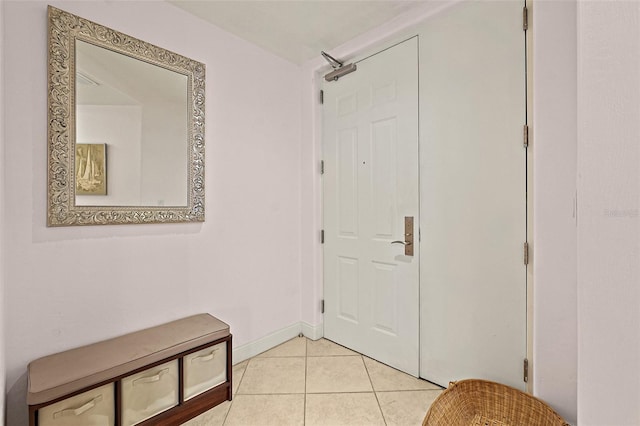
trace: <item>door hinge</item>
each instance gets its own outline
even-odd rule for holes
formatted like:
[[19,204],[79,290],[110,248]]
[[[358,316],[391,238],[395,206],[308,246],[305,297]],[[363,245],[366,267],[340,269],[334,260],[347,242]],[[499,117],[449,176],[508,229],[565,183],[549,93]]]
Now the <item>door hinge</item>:
[[528,383],[529,377],[529,362],[527,358],[524,359],[523,368],[523,379],[525,383]]
[[528,265],[529,261],[529,247],[528,242],[524,242],[523,249],[523,255],[524,265]]
[[524,148],[527,148],[529,145],[529,129],[527,124],[526,123],[523,127],[523,144]]
[[320,90],[320,97],[319,95],[320,104],[323,104],[324,102],[324,91],[322,90]]
[[325,301],[323,298],[321,301],[321,313],[325,314]]
[[528,29],[528,8],[525,6],[524,5],[523,12],[523,31],[527,31]]
[[324,160],[321,160],[320,163],[320,174],[323,175],[324,173]]
[[325,231],[323,230],[320,231],[320,236],[321,244],[324,244],[325,238]]

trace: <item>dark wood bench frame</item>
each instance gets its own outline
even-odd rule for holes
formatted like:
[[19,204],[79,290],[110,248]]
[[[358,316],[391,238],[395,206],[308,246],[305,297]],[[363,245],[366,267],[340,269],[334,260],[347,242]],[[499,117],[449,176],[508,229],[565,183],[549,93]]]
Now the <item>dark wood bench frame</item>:
[[[189,420],[228,400],[232,401],[232,334],[225,337],[199,346],[161,360],[130,371],[126,373],[84,388],[47,402],[29,406],[29,426],[38,426],[38,410],[49,405],[111,383],[115,383],[114,390],[115,412],[115,426],[121,426],[121,410],[122,402],[121,379],[156,366],[178,359],[178,383],[179,401],[177,405],[138,424],[142,426],[160,425],[165,426],[175,426],[180,425]],[[225,382],[188,400],[184,401],[184,376],[183,359],[187,355],[224,342],[226,342],[226,378]]]

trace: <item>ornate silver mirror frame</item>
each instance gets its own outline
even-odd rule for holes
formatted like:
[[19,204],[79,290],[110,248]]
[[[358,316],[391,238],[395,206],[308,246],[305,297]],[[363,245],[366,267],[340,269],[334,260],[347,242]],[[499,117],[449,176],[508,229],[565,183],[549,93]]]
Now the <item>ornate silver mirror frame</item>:
[[[205,65],[195,61],[50,6],[48,10],[49,21],[48,94],[48,203],[47,226],[196,222],[204,222],[204,127]],[[187,76],[187,139],[184,146],[187,153],[186,206],[89,206],[76,204],[75,160],[76,150],[76,77],[75,48],[77,39]]]

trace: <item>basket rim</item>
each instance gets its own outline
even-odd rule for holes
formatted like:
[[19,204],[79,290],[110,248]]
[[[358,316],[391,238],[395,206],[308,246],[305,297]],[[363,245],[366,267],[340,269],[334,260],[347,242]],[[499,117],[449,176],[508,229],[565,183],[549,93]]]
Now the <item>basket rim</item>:
[[432,414],[432,407],[436,406],[439,400],[446,398],[446,395],[454,390],[461,385],[472,383],[478,383],[491,386],[495,386],[504,388],[512,392],[516,392],[519,396],[537,401],[545,406],[549,409],[550,413],[557,417],[563,424],[565,426],[572,426],[547,403],[541,399],[533,395],[508,385],[490,380],[469,378],[471,379],[465,379],[449,382],[449,386],[434,400],[426,414],[422,424],[423,426],[427,424],[427,422]]

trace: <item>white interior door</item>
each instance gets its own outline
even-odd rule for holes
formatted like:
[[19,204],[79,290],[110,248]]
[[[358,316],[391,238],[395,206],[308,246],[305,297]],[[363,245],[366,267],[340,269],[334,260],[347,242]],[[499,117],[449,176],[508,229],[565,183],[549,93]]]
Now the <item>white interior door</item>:
[[526,356],[526,267],[523,262],[523,245],[526,240],[526,151],[523,145],[523,126],[525,122],[525,59],[522,14],[523,1],[499,1],[495,2],[464,2],[432,18],[420,37],[421,75],[420,107],[421,115],[421,213],[422,234],[421,249],[421,373],[424,378],[445,386],[452,380],[467,378],[491,379],[523,389],[523,363]]
[[418,166],[418,59],[417,40],[413,38],[359,62],[357,72],[324,84],[323,124],[324,194],[324,295],[325,299],[324,332],[325,337],[415,376],[419,373],[419,325],[419,249],[416,236],[413,256],[405,255],[405,246],[391,241],[405,241],[405,217],[414,217],[413,234],[417,234],[419,227]]

